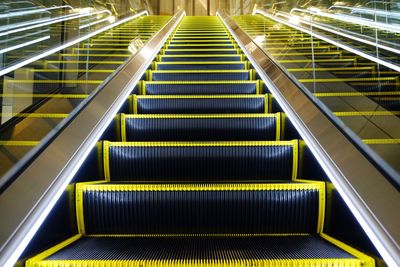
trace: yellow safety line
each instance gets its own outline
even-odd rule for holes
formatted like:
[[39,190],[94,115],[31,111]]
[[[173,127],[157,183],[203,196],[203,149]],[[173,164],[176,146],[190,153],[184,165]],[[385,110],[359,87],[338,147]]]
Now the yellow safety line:
[[32,267],[36,266],[36,262],[43,260],[56,252],[69,245],[73,243],[82,237],[82,235],[81,234],[77,234],[58,244],[46,250],[27,260],[25,264],[26,266],[27,267]]
[[139,142],[118,142],[102,141],[105,145],[105,150],[111,147],[212,147],[221,147],[244,146],[290,146],[294,147],[296,151],[292,154],[298,153],[297,149],[298,145],[298,140],[292,140],[290,141],[219,141],[203,142],[195,141],[191,142],[185,141],[169,141]]
[[[212,259],[208,260],[204,259],[177,259],[173,260],[169,259],[139,260],[128,260],[89,260],[85,259],[79,260],[45,260],[36,262],[35,267],[43,266],[74,267],[86,266],[95,267],[134,267],[140,267],[144,266],[149,267],[168,267],[172,266],[179,267],[193,267],[208,266],[223,267],[242,266],[263,267],[267,266],[272,267],[302,267],[306,266],[321,267],[331,266],[352,267],[364,267],[359,259],[351,259],[313,258],[311,259]],[[370,267],[369,265],[365,267]]]
[[258,233],[250,234],[240,234],[231,233],[227,234],[95,234],[85,235],[88,237],[173,237],[171,238],[178,237],[276,237],[283,236],[281,237],[290,236],[310,236],[310,234],[306,233],[281,233],[283,234],[275,233],[268,233],[262,234]]
[[7,141],[0,140],[0,145],[3,146],[32,146],[32,147],[37,145],[41,142],[39,141],[22,141],[6,140]]
[[[318,222],[316,232],[320,234],[321,233],[323,232],[325,213],[326,207],[325,209],[326,199],[326,191],[325,182],[320,181],[310,180],[297,179],[294,181],[298,182],[307,183],[318,185],[319,204],[318,211]],[[304,141],[303,142],[305,145]]]
[[298,79],[299,82],[304,83],[311,83],[315,82],[320,83],[328,83],[343,82],[347,82],[370,81],[398,81],[398,77],[383,77],[375,78],[377,77],[373,77],[369,78],[326,78],[306,79]]
[[320,183],[313,182],[309,183],[262,183],[264,184],[256,183],[237,183],[233,184],[229,183],[219,184],[131,184],[112,184],[108,183],[96,184],[82,184],[78,183],[76,186],[77,194],[82,195],[83,192],[88,191],[164,191],[234,191],[278,191],[283,190],[287,191],[296,190],[320,190],[322,186]]
[[322,93],[314,93],[314,96],[319,97],[340,97],[367,96],[400,96],[400,91],[389,91],[385,92],[342,92]]
[[78,72],[99,73],[111,73],[115,72],[115,70],[109,69],[110,70],[104,69],[32,69],[31,72],[42,72],[46,73],[63,72],[69,72],[73,73]]
[[362,141],[366,144],[371,145],[388,144],[400,144],[400,139],[396,139],[398,138],[394,139],[363,139]]
[[[373,71],[374,69],[374,67],[337,67],[327,68],[318,67],[314,68],[288,68],[287,70],[290,72],[299,72],[318,71],[356,71],[365,70],[369,70]],[[359,73],[358,71],[357,73]]]
[[340,117],[353,116],[395,116],[400,115],[400,111],[356,111],[352,112],[333,112],[333,114]]
[[321,233],[320,236],[326,240],[340,248],[349,253],[355,257],[363,261],[363,266],[366,267],[373,267],[375,266],[375,262],[373,258],[357,250],[346,244],[323,233]]
[[2,116],[10,116],[22,118],[65,118],[69,116],[69,114],[64,114],[46,113],[10,113],[4,112],[3,111]]
[[201,73],[199,74],[206,73],[247,73],[251,70],[147,70],[153,73]]
[[236,114],[232,113],[228,114],[124,114],[122,113],[125,119],[133,119],[137,118],[142,119],[152,118],[169,119],[188,119],[219,118],[276,118],[276,117],[278,113],[258,114],[250,114],[252,113],[246,114]]
[[124,61],[102,61],[94,60],[96,61],[90,60],[48,60],[44,61],[47,63],[54,64],[62,63],[67,64],[105,64],[112,64],[114,65],[119,64],[123,64],[126,62]]
[[175,98],[184,99],[186,98],[191,99],[197,99],[195,98],[203,99],[207,99],[207,98],[211,99],[232,98],[264,98],[264,95],[258,95],[252,94],[247,95],[243,94],[244,95],[134,95],[131,97],[135,97],[138,99],[177,99]]
[[[206,80],[204,81],[143,81],[143,85],[150,84],[256,84],[259,82],[252,80],[228,80],[214,81]],[[155,71],[151,71],[154,73],[154,72],[159,73],[164,73],[164,71],[165,70],[160,70]],[[240,72],[248,72],[248,70],[237,70]],[[175,72],[179,73],[182,71],[177,71]],[[218,70],[214,71],[217,72],[221,72]],[[206,72],[210,72],[207,69]],[[169,73],[169,71],[165,71],[167,73]]]
[[48,98],[67,99],[84,99],[88,97],[90,95],[84,94],[19,94],[8,93],[4,94],[0,94],[0,97],[4,97],[4,98],[8,97],[19,98]]
[[17,84],[26,83],[41,83],[48,84],[55,83],[74,84],[100,84],[104,81],[102,80],[11,80],[8,79],[4,80],[4,83],[19,83]]

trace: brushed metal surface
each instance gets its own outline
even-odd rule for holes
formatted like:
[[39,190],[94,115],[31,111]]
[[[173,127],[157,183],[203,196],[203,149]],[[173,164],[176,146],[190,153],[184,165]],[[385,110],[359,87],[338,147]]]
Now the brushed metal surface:
[[184,11],[180,11],[170,19],[162,29],[150,39],[144,47],[124,65],[120,72],[107,82],[102,89],[74,119],[48,146],[36,159],[31,165],[27,167],[7,189],[0,196],[0,213],[2,218],[0,225],[0,266],[11,266],[15,262],[68,184],[88,154],[127,98],[135,85],[141,78],[143,74],[170,34],[178,24],[185,14]]
[[220,10],[217,14],[222,20],[243,50],[280,105],[309,147],[355,216],[386,262],[391,266],[400,266],[400,193],[387,179],[363,154],[314,103],[273,61],[225,12]]

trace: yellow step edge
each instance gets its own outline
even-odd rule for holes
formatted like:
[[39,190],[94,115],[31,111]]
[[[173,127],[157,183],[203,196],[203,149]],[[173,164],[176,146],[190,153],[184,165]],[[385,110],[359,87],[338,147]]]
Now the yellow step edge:
[[30,83],[41,84],[60,84],[58,83],[67,84],[100,84],[104,81],[102,80],[15,80],[8,79],[4,80],[4,83],[9,84],[23,84],[27,83],[32,84]]
[[389,91],[385,92],[343,92],[323,93],[314,93],[314,96],[319,97],[349,97],[376,96],[400,96],[400,91]]
[[0,97],[4,97],[21,98],[48,98],[67,99],[84,99],[88,97],[90,95],[84,94],[21,94],[17,93],[19,94],[0,94]]
[[392,81],[399,82],[399,77],[371,77],[367,78],[325,78],[305,79],[298,79],[299,82],[304,83],[314,83],[312,82],[321,83],[326,83],[345,82],[360,82],[379,81]]
[[396,144],[400,145],[400,139],[396,138],[394,139],[363,139],[362,141],[366,144],[371,145],[388,144]]
[[5,140],[0,140],[0,146],[32,146],[32,147],[36,146],[41,142],[39,141],[23,141]]
[[400,111],[356,111],[354,112],[351,111],[347,112],[333,112],[334,115],[340,117],[359,116],[396,116],[400,115]]
[[104,172],[104,176],[106,180],[110,181],[109,152],[109,148],[114,146],[119,147],[172,147],[170,146],[179,147],[205,147],[216,146],[220,147],[241,146],[291,146],[293,150],[292,169],[292,180],[296,180],[298,176],[298,172],[299,148],[299,144],[298,140],[292,140],[290,141],[223,141],[199,142],[175,141],[153,142],[117,142],[103,141],[103,152]]

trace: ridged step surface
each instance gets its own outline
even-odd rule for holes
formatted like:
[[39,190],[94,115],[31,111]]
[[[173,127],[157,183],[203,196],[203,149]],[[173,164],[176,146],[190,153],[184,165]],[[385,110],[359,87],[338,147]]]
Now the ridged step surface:
[[298,151],[298,141],[262,141],[228,142],[103,142],[103,149],[106,178],[112,181],[193,181],[229,181],[258,180],[262,181],[269,180],[290,180],[297,177]]
[[235,113],[267,113],[269,106],[269,100],[268,95],[185,95],[174,95],[168,96],[133,96],[131,99],[133,113],[140,114],[202,114]]
[[291,267],[319,266],[332,267],[337,266],[350,267],[363,266],[364,262],[344,250],[337,247],[325,239],[315,235],[307,236],[264,236],[242,237],[170,237],[166,236],[152,237],[87,237],[78,240],[50,256],[42,260],[43,265],[37,266],[48,266],[52,263],[61,267],[66,266],[70,267],[81,266],[103,267],[114,266],[262,266]]
[[274,114],[247,114],[207,115],[156,115],[152,114],[148,115],[137,115],[121,114],[120,119],[120,123],[121,141],[220,141],[257,140],[261,141],[266,140],[280,140],[281,134],[281,113]]
[[78,225],[80,232],[88,235],[143,234],[195,234],[199,235],[214,234],[254,234],[315,233],[321,228],[323,214],[319,211],[324,209],[324,183],[280,183],[258,184],[203,184],[199,185],[183,184],[107,184],[78,184],[76,201],[78,220]]
[[[254,94],[258,93],[261,87],[259,81],[175,81],[171,82],[159,81],[142,81],[142,93],[149,95],[198,95],[229,94]],[[209,77],[213,75],[213,73],[209,73]]]

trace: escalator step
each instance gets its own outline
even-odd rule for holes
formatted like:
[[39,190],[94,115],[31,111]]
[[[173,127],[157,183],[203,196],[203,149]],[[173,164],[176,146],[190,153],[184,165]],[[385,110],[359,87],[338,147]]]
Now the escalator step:
[[113,181],[228,181],[253,180],[261,181],[272,180],[289,180],[297,178],[298,156],[298,140],[291,141],[264,141],[196,142],[103,142],[104,167],[105,179]]
[[236,49],[177,49],[173,50],[171,49],[169,50],[164,50],[162,53],[166,55],[172,55],[191,54],[238,54],[238,50]]
[[121,140],[124,141],[222,141],[256,140],[260,141],[269,140],[280,140],[281,118],[281,113],[274,114],[254,114],[200,115],[129,115],[121,114],[120,118]]
[[168,43],[173,45],[176,44],[212,44],[231,44],[232,42],[232,41],[228,39],[229,40],[193,40],[188,39],[184,40],[173,40]]
[[310,183],[279,183],[257,184],[122,184],[77,183],[76,188],[77,222],[80,233],[87,235],[95,235],[164,234],[188,234],[195,235],[218,234],[284,234],[315,233],[321,230],[324,205],[324,185],[321,181]]
[[159,267],[174,266],[182,267],[199,266],[244,266],[295,267],[316,266],[332,267],[336,266],[347,267],[369,267],[374,266],[374,261],[366,255],[354,250],[349,249],[346,245],[326,235],[274,236],[227,236],[193,237],[189,236],[119,237],[81,237],[77,235],[65,241],[61,244],[44,252],[27,262],[27,267],[43,267],[48,266],[71,267],[85,266],[98,267],[159,266]]
[[243,61],[244,62],[230,61],[208,62],[203,61],[199,62],[198,61],[194,62],[154,62],[154,70],[242,70],[247,69],[247,62]]
[[204,81],[209,80],[252,80],[252,70],[245,70],[213,71],[202,70],[186,71],[177,70],[175,71],[152,71],[148,70],[149,77],[148,81],[187,81],[200,80]]
[[281,113],[274,114],[257,114],[198,115],[129,115],[121,114],[120,119],[121,141],[217,141],[260,140],[258,141],[269,140],[280,140],[280,131],[281,127],[280,122]]
[[142,81],[142,94],[153,95],[201,95],[228,94],[256,94],[259,92],[259,88],[261,88],[259,81],[214,81],[208,82],[194,81],[176,81],[172,82],[146,81]]
[[189,114],[228,113],[267,113],[269,106],[269,95],[176,95],[148,96],[134,95],[130,97],[132,111],[136,114]]
[[168,44],[170,45],[165,45],[165,48],[169,50],[173,50],[190,49],[235,49],[237,48],[236,45],[232,44],[190,44],[184,44],[174,45]]
[[197,61],[204,62],[202,61],[208,62],[217,61],[215,62],[224,61],[239,61],[243,60],[243,56],[241,55],[161,55],[163,56],[159,56],[159,60],[157,61],[164,62],[193,62]]

